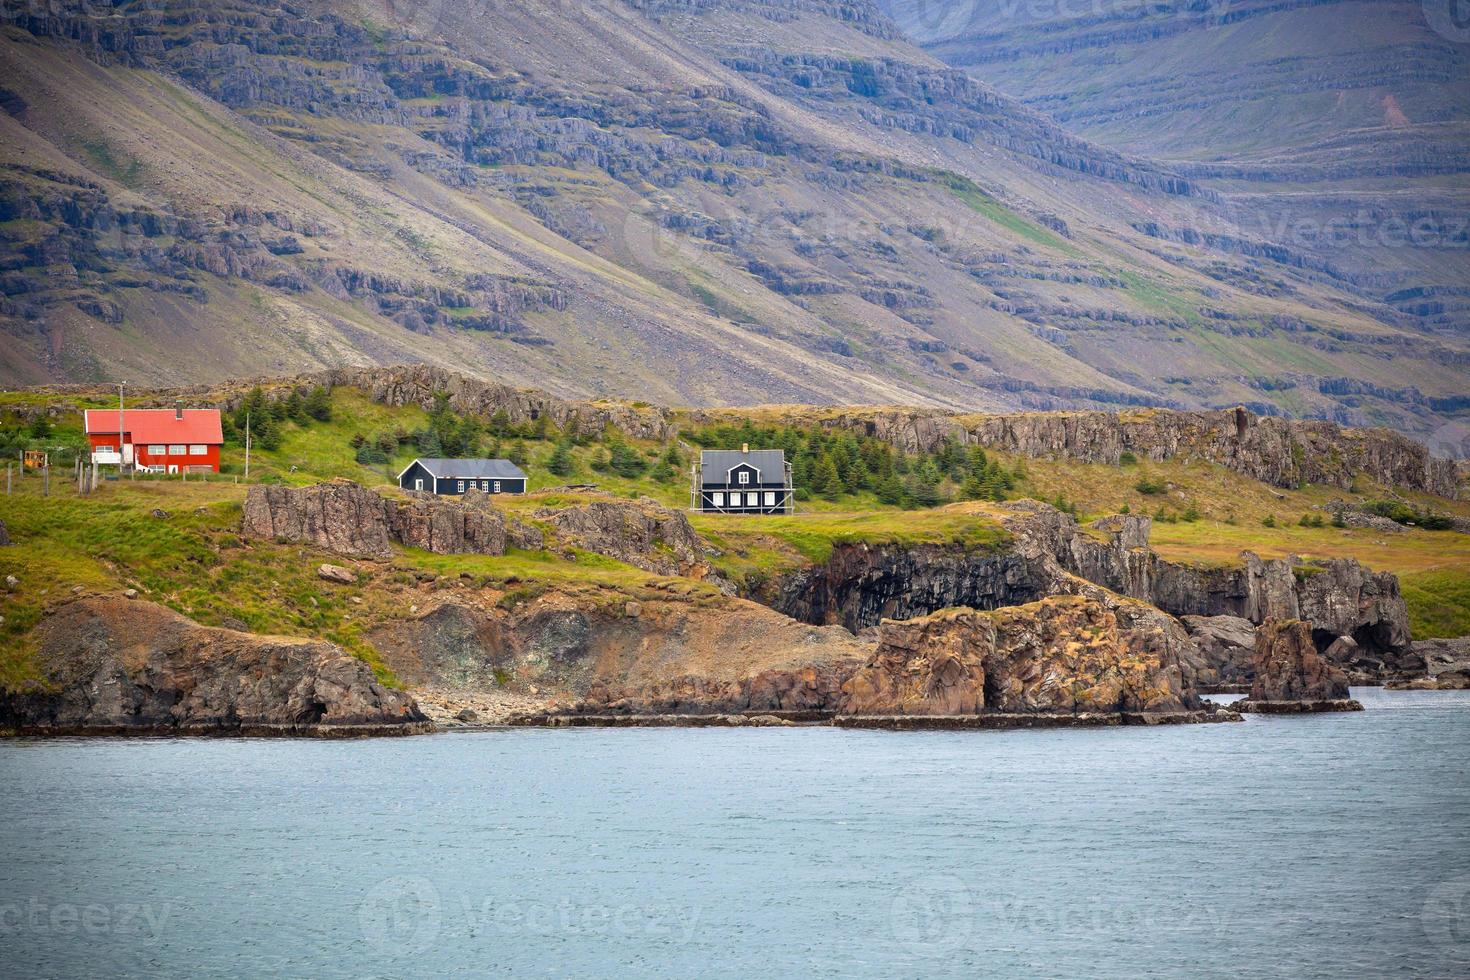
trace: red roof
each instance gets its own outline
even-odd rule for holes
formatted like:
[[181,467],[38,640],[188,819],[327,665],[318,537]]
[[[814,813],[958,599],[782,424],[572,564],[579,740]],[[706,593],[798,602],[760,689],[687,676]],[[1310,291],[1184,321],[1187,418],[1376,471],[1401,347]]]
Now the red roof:
[[[216,409],[187,409],[182,411],[182,419],[177,418],[175,409],[124,409],[123,414],[123,425],[135,444],[223,444],[220,412]],[[117,434],[119,413],[115,410],[102,409],[85,411],[85,430],[88,435],[104,435]]]

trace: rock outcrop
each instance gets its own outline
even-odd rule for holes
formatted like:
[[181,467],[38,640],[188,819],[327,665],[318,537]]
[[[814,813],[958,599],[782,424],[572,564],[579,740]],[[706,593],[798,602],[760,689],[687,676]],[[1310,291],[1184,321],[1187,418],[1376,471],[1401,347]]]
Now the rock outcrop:
[[535,517],[548,521],[567,544],[616,559],[657,574],[704,578],[712,573],[704,555],[704,546],[683,513],[665,507],[647,497],[631,501],[609,497],[562,509],[545,508],[536,512]]
[[[1285,488],[1309,482],[1349,489],[1356,478],[1455,498],[1460,482],[1454,461],[1433,456],[1423,444],[1386,429],[1345,427],[1332,422],[1262,416],[1242,407],[1195,412],[1152,407],[1122,411],[1036,412],[980,415],[905,408],[852,408],[823,414],[814,420],[824,426],[881,439],[906,452],[932,451],[947,439],[1035,458],[1052,458],[1116,465],[1125,453],[1157,461],[1170,459],[1209,461],[1253,479]],[[695,414],[698,419],[722,420],[728,409]]]
[[984,712],[1070,714],[1106,712],[1180,712],[1201,707],[1197,697],[1182,686],[1181,673],[1156,625],[1125,624],[1101,602],[1085,597],[1059,597],[988,612],[966,609],[947,610],[911,621],[883,623],[875,656],[844,684],[840,712],[845,715],[970,715]]
[[251,634],[202,626],[157,604],[121,599],[88,598],[66,604],[38,625],[33,635],[43,681],[31,689],[0,694],[0,727],[46,733],[209,733],[333,735],[340,734],[408,734],[426,729],[425,720],[410,695],[380,685],[367,664],[328,642]]
[[543,417],[560,432],[592,436],[599,435],[611,425],[632,438],[663,441],[673,436],[672,414],[666,409],[634,406],[620,402],[599,402],[566,400],[535,389],[519,389],[474,378],[441,368],[421,364],[389,367],[339,368],[294,379],[296,385],[309,387],[316,384],[351,386],[365,391],[374,401],[393,407],[413,405],[432,411],[440,392],[447,396],[447,406],[462,414],[486,419],[502,412],[512,424],[533,424]]
[[1199,648],[1203,666],[1194,678],[1199,693],[1247,693],[1254,675],[1255,625],[1242,617],[1223,615],[1219,616],[1184,616],[1180,619]]
[[[968,548],[957,545],[836,545],[827,561],[785,576],[772,590],[771,605],[793,617],[810,623],[839,623],[856,632],[886,619],[910,619],[953,606],[990,609],[1030,602],[1055,594],[1078,594],[1080,580],[1150,604],[1172,616],[1236,617],[1258,624],[1270,618],[1308,619],[1323,650],[1344,635],[1355,643],[1338,647],[1342,666],[1363,677],[1413,676],[1422,672],[1422,662],[1410,649],[1407,611],[1395,575],[1372,572],[1354,560],[1263,559],[1246,551],[1234,567],[1195,567],[1165,560],[1147,548],[1151,521],[1136,515],[1116,515],[1093,523],[1093,534],[1082,531],[1071,517],[1036,501],[1017,501],[996,508],[1008,537],[992,547]],[[1202,684],[1218,681],[1202,675]]]
[[561,699],[554,713],[581,716],[719,714],[772,711],[808,715],[834,712],[843,681],[871,655],[873,644],[837,627],[808,627],[754,603],[706,592],[696,597],[653,599],[610,605],[596,597],[553,590],[519,603],[477,606],[458,600],[444,602],[411,621],[384,627],[369,638],[385,660],[408,682],[444,690],[508,686],[512,692],[556,692]]
[[1273,620],[1263,623],[1257,631],[1253,663],[1255,675],[1249,698],[1234,705],[1237,709],[1265,713],[1292,713],[1313,711],[1362,710],[1361,704],[1348,699],[1349,689],[1345,673],[1327,661],[1317,650],[1311,624],[1298,620]]
[[1327,484],[1348,490],[1358,476],[1391,485],[1454,497],[1459,489],[1453,461],[1433,457],[1423,445],[1386,429],[1349,429],[1331,422],[1290,420],[1272,416],[1259,416],[1242,407],[1228,410],[1187,412],[1153,409],[1121,412],[1042,413],[983,417],[968,427],[969,440],[984,446],[1041,458],[1045,456],[1115,464],[1125,451],[1149,459],[1203,460],[1275,486],[1293,487],[1303,483]]
[[248,537],[280,540],[314,546],[344,556],[373,559],[389,558],[394,543],[442,554],[472,553],[503,555],[509,540],[540,536],[491,508],[420,495],[407,501],[391,499],[350,481],[340,480],[308,487],[251,486],[246,496],[241,533]]
[[1416,641],[1412,644],[1414,654],[1425,662],[1425,675],[1419,678],[1392,683],[1387,686],[1396,688],[1458,690],[1470,689],[1470,636],[1447,639],[1435,639]]

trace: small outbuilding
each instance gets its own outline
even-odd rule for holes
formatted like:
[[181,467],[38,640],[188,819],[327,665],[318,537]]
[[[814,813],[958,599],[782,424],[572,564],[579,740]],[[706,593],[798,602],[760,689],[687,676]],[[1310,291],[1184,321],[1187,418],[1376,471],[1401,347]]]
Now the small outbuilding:
[[783,514],[792,512],[794,496],[791,466],[786,461],[782,449],[751,450],[747,444],[739,450],[704,450],[693,468],[691,491],[691,509],[697,512],[753,514]]
[[525,493],[527,488],[527,475],[520,467],[505,459],[482,459],[417,458],[398,475],[398,484],[402,489],[427,492],[439,495],[460,495],[471,489],[490,494],[511,493]]

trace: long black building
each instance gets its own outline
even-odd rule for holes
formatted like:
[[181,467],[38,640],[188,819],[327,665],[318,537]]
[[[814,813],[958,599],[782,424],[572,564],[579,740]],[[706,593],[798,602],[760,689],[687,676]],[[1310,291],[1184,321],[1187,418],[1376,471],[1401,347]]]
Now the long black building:
[[417,458],[399,474],[398,481],[401,489],[428,492],[438,495],[460,495],[470,488],[491,494],[506,493],[525,493],[527,485],[527,474],[520,468],[506,459],[473,459]]

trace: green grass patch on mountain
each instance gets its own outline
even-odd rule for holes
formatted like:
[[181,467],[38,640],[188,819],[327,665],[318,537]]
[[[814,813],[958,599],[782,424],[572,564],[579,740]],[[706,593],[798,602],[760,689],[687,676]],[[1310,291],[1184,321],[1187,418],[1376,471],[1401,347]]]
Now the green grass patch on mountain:
[[941,182],[960,200],[973,211],[1000,227],[1032,243],[1052,248],[1074,257],[1081,257],[1081,251],[1056,233],[1013,211],[985,192],[969,178],[947,171],[941,171],[938,175]]

